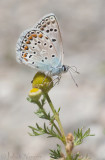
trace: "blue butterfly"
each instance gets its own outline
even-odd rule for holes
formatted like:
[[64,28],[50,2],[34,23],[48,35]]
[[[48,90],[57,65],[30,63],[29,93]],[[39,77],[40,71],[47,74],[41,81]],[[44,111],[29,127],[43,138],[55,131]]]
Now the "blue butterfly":
[[30,29],[27,30],[22,33],[19,38],[17,43],[16,48],[17,61],[21,63],[23,63],[40,71],[41,72],[45,73],[47,75],[52,76],[50,77],[57,76],[59,80],[60,78],[62,73],[63,73],[67,72],[70,68],[70,66],[64,65],[63,62],[63,49],[62,40],[59,27],[56,16],[53,14],[49,14],[41,19],[37,24]]

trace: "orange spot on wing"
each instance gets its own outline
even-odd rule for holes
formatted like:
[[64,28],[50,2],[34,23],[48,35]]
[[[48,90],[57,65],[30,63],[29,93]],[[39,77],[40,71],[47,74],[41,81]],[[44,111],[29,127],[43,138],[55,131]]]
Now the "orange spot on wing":
[[31,37],[30,35],[28,39],[31,40],[33,39],[32,34]]
[[39,34],[39,38],[42,38],[44,36],[41,34]]
[[24,59],[25,61],[29,61],[25,58]]
[[26,46],[25,45],[24,50],[28,50],[28,46]]
[[24,59],[27,55],[27,53],[24,53],[23,57]]
[[37,38],[37,34],[32,34],[33,37]]
[[30,44],[30,41],[26,41],[26,44]]

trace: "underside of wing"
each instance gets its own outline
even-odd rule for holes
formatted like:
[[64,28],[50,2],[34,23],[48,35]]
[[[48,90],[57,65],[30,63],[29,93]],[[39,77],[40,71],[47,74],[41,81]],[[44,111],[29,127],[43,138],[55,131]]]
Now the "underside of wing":
[[50,71],[51,69],[60,65],[59,58],[59,56],[56,51],[55,47],[52,42],[49,38],[48,36],[47,36],[41,31],[34,28],[27,30],[22,33],[17,43],[16,50],[17,57],[17,61],[25,64],[30,66],[34,68],[36,68],[41,71],[44,72]]
[[62,63],[63,59],[63,48],[61,35],[57,19],[55,15],[53,14],[49,14],[45,16],[44,16],[34,27],[41,31],[46,35],[47,35],[52,42],[55,47],[56,51],[58,54],[60,62]]

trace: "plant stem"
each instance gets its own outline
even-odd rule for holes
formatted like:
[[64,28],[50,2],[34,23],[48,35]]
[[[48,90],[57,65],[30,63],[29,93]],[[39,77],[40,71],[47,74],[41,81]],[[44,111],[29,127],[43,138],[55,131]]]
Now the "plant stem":
[[57,122],[61,132],[62,137],[62,141],[65,146],[66,144],[65,134],[60,120],[58,112],[56,112],[56,111],[49,96],[47,93],[44,93],[45,96],[52,111],[54,115],[55,119]]
[[[66,148],[66,140],[64,131],[60,120],[58,112],[57,113],[50,98],[48,94],[46,93],[44,93],[44,97],[45,96],[52,111],[54,115],[55,119],[57,122],[60,129],[62,135],[62,139],[61,140],[65,146]],[[67,158],[66,156],[66,160],[72,160],[71,154],[68,154],[66,151]]]
[[72,160],[71,154],[68,154],[66,151],[67,158],[66,156],[66,160]]
[[[50,120],[50,121],[53,125],[61,137],[61,133],[59,129],[55,123]],[[37,105],[42,109],[42,106],[40,102],[41,101],[37,101]],[[46,112],[43,110],[43,113],[47,116]]]

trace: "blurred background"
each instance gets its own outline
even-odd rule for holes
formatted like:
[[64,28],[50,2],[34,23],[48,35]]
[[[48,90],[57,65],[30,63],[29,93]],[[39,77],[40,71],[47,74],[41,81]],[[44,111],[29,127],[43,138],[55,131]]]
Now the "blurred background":
[[[38,108],[33,104],[29,103],[26,98],[31,87],[31,81],[35,73],[35,69],[32,69],[24,65],[21,65],[16,62],[16,55],[15,48],[17,40],[22,31],[33,26],[40,18],[49,13],[54,13],[58,19],[62,36],[64,51],[65,54],[64,59],[64,64],[76,66],[81,75],[72,74],[80,87],[76,87],[68,73],[63,75],[59,85],[55,86],[50,92],[50,96],[56,108],[61,107],[60,116],[66,134],[72,132],[78,128],[84,127],[84,130],[91,128],[91,133],[96,135],[94,137],[90,137],[85,140],[83,144],[74,149],[74,153],[78,151],[83,155],[87,155],[94,160],[105,160],[105,133],[104,135],[105,127],[105,1],[103,0],[37,0],[0,0],[0,156],[1,160],[6,160],[6,154],[14,155],[25,154],[29,156],[35,156],[35,160],[49,160],[49,148],[56,149],[56,142],[59,143],[56,139],[47,139],[46,136],[34,137],[30,137],[27,133],[32,131],[28,128],[29,124],[34,126],[36,122],[43,124],[43,121],[39,119],[33,112]],[[47,103],[45,108],[48,108]]]

